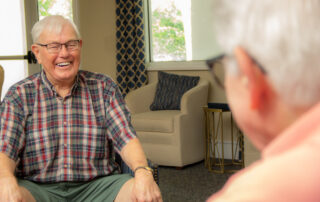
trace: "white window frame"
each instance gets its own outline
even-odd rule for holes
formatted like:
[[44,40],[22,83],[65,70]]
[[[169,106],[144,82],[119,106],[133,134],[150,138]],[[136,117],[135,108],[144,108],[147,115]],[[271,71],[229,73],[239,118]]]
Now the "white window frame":
[[75,0],[72,1],[73,16],[73,20],[80,32],[80,5],[79,1]]
[[151,62],[152,55],[151,46],[152,36],[150,35],[151,31],[150,19],[149,16],[151,12],[151,9],[149,5],[149,0],[144,0],[143,4],[144,6],[144,16],[145,46],[146,68],[149,71],[170,70],[208,70],[205,60],[182,61],[178,61],[158,62]]

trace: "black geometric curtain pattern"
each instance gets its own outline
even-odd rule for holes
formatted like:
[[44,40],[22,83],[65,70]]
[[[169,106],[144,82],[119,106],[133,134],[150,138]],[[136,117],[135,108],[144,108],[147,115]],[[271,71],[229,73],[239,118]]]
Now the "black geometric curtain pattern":
[[116,34],[117,38],[117,75],[117,82],[124,97],[130,91],[140,87],[148,82],[147,74],[145,66],[145,45],[144,36],[143,13],[143,0],[116,0],[116,10],[117,20],[116,22],[117,30]]

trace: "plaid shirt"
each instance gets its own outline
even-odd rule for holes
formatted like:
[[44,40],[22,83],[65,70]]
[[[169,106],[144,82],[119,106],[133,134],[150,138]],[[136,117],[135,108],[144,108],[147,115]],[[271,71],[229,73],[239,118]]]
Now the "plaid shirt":
[[58,96],[54,88],[46,78],[44,71],[21,81],[10,88],[1,105],[0,134],[0,151],[15,161],[19,160],[16,171],[17,177],[39,182],[86,181],[98,177],[118,172],[117,165],[114,160],[113,148],[119,152],[127,142],[136,136],[130,121],[130,115],[117,85],[108,76],[83,71],[79,71],[70,94],[64,98]]

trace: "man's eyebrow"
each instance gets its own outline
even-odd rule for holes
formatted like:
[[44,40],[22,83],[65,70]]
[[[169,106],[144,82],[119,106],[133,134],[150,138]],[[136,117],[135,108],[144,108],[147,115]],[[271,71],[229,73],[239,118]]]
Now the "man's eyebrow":
[[43,44],[62,44],[67,43],[71,41],[80,40],[78,39],[71,39],[63,43],[61,43],[57,41],[50,41]]

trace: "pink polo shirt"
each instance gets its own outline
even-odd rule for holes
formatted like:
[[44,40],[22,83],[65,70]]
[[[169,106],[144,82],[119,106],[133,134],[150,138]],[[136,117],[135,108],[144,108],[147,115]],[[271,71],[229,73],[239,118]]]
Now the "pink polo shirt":
[[243,201],[248,202],[252,201],[285,202],[301,201],[302,202],[320,201],[320,104],[319,103],[275,139],[270,142],[262,151],[261,159],[250,166],[240,171],[231,177],[220,191],[211,196],[207,202],[218,201],[230,202],[233,201]]

